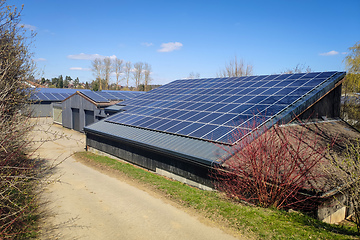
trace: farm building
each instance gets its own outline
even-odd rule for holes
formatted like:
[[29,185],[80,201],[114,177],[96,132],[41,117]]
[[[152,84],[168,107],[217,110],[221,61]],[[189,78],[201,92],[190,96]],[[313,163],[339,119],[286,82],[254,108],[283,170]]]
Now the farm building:
[[61,106],[61,113],[60,111],[56,114],[54,114],[54,121],[60,123],[61,118],[61,124],[65,127],[79,131],[83,131],[84,126],[89,125],[107,117],[115,113],[115,112],[106,108],[122,101],[131,99],[143,93],[144,92],[128,91],[119,91],[105,90],[103,91],[94,92],[92,91],[78,91],[72,95],[63,100],[60,105],[54,105],[56,109],[56,107]]
[[54,108],[54,105],[58,106],[57,109],[59,109],[59,105],[56,103],[59,103],[79,90],[77,89],[70,89],[50,88],[36,88],[31,90],[31,94],[30,99],[32,103],[30,107],[32,113],[32,117],[53,117]]
[[[245,137],[251,136],[252,130],[249,125],[254,127],[263,126],[269,129],[275,124],[287,124],[297,119],[312,119],[316,122],[335,124],[346,132],[343,121],[339,119],[340,112],[341,85],[346,72],[313,72],[306,73],[203,79],[187,79],[174,81],[123,103],[118,104],[122,111],[104,120],[84,128],[86,135],[86,144],[88,150],[112,155],[155,172],[204,189],[212,189],[214,183],[208,174],[214,164],[218,164],[231,157],[226,150],[237,144]],[[326,211],[318,216],[322,219],[328,218],[339,211],[325,207]],[[234,138],[234,133],[240,130],[244,135]]]

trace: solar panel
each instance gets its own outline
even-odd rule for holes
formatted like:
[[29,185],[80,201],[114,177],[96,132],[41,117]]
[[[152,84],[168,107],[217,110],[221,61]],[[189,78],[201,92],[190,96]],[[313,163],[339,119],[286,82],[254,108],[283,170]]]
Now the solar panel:
[[99,92],[89,91],[81,91],[82,94],[96,102],[108,102],[110,101],[106,98],[102,96],[102,94],[97,93]]
[[250,131],[248,124],[253,122],[257,125],[261,124],[277,115],[293,103],[322,83],[338,73],[336,72],[319,72],[317,73],[307,73],[253,76],[234,78],[194,79],[178,80],[155,89],[134,99],[125,101],[124,111],[106,119],[106,121],[121,124],[190,137],[211,141],[232,144],[237,140],[233,138],[233,132],[240,128],[245,132]]
[[[41,101],[62,101],[73,94],[80,89],[71,89],[63,88],[65,89],[55,88],[37,88],[31,92],[30,100]],[[89,90],[80,90],[83,91],[91,91]]]
[[91,99],[96,102],[101,102],[118,101],[122,101],[127,99],[131,99],[143,93],[143,92],[122,91],[108,90],[104,90],[102,91],[96,91],[98,92],[90,91],[81,91],[82,93]]

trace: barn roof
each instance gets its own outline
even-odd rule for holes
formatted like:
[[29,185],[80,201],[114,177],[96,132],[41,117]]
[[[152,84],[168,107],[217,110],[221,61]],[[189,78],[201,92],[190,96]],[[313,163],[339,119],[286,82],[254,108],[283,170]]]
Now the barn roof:
[[[33,90],[31,90],[30,99],[30,100],[35,101],[39,101],[56,102],[60,102],[67,98],[79,90],[84,91],[83,89],[77,89],[59,88],[37,88]],[[84,90],[87,91],[91,91],[89,90]]]
[[75,89],[61,88],[63,89],[57,88],[37,88],[31,92],[30,100],[37,101],[42,101],[59,102],[64,100],[68,98],[77,92],[81,92],[85,96],[92,101],[96,103],[103,102],[109,103],[112,101],[122,101],[127,99],[131,99],[143,93],[139,91],[119,91],[113,90],[93,91],[86,89]]
[[[345,72],[317,72],[312,73],[269,75],[231,78],[189,79],[175,81],[153,90],[120,104],[126,105],[122,111],[104,120],[85,128],[85,132],[89,132],[128,142],[138,146],[149,148],[158,151],[175,153],[195,160],[210,165],[225,153],[218,145],[229,146],[237,143],[244,135],[252,133],[248,123],[253,122],[252,127],[264,125],[268,128],[277,123],[287,123],[316,103],[340,84],[345,76]],[[234,133],[240,130],[245,134],[234,140]]]

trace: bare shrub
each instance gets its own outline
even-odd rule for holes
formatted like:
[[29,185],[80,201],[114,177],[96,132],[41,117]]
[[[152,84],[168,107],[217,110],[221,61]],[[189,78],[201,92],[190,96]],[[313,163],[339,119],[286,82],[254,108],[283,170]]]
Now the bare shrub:
[[32,33],[28,34],[20,23],[21,8],[20,10],[12,6],[7,6],[5,0],[0,0],[0,239],[9,238],[29,238],[33,232],[36,219],[34,212],[36,209],[36,196],[35,192],[36,184],[34,180],[38,174],[36,163],[27,155],[30,142],[28,134],[31,130],[32,126],[29,122],[29,115],[26,110],[29,93],[25,81],[32,72],[33,68],[31,60],[31,54],[28,50]]
[[[301,127],[302,123],[298,125],[284,127],[276,125],[269,129],[262,127],[256,128],[255,122],[252,127],[253,131],[251,136],[246,137],[237,144],[229,149],[223,148],[232,156],[221,163],[212,173],[217,189],[224,192],[229,196],[263,207],[288,208],[312,210],[315,204],[317,198],[315,189],[319,190],[318,180],[322,177],[321,171],[317,171],[318,164],[323,160],[326,153],[327,147],[319,144],[319,140],[316,134],[309,134],[305,127]],[[245,135],[244,131],[239,131],[235,134],[234,138],[238,139]]]
[[[352,209],[355,222],[357,226],[358,232],[360,232],[360,140],[357,139],[352,141],[348,140],[346,143],[346,149],[342,153],[343,156],[337,156],[332,154],[333,158],[331,162],[331,166],[328,166],[329,174],[334,182],[338,183],[338,187],[339,191],[348,197],[348,208]],[[333,171],[331,167],[335,167],[337,171]]]

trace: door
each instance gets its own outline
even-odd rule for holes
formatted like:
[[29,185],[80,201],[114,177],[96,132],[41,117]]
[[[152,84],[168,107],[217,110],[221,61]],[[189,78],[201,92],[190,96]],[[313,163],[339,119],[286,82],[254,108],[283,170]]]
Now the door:
[[80,118],[79,109],[75,108],[72,108],[72,128],[77,131],[80,131]]
[[89,125],[93,123],[94,123],[94,111],[87,110],[83,110],[85,111],[85,126]]
[[53,119],[54,123],[62,124],[62,109],[61,107],[53,106]]

